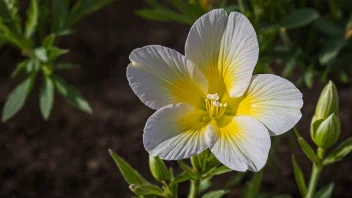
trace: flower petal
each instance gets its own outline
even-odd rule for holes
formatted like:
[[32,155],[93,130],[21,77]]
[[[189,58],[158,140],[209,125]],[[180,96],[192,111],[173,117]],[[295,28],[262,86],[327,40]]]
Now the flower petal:
[[271,145],[270,140],[270,136],[265,126],[257,120],[248,116],[236,116],[232,117],[229,117],[222,119],[215,125],[208,125],[205,132],[205,139],[211,151],[221,163],[234,170],[239,171],[246,171],[247,169],[258,172],[265,164],[267,160],[269,151]]
[[148,120],[144,129],[143,142],[146,150],[153,156],[159,156],[163,159],[168,160],[178,160],[191,157],[192,156],[198,154],[206,149],[207,145],[204,139],[204,131],[207,123],[202,122],[202,117],[207,113],[197,109],[192,106],[187,104],[177,104],[175,105],[168,105],[155,112]]
[[186,41],[185,48],[185,52],[187,59],[193,63],[203,72],[211,86],[209,88],[209,93],[218,93],[217,86],[217,82],[222,80],[218,69],[218,63],[220,51],[221,41],[226,27],[227,19],[227,12],[223,9],[216,9],[209,12],[201,17],[195,22],[191,28]]
[[239,97],[244,93],[248,86],[250,82],[253,71],[258,59],[259,50],[257,37],[254,28],[246,17],[240,13],[235,12],[231,12],[229,16],[226,29],[221,42],[221,48],[219,58],[219,62],[218,66],[221,73],[224,79],[225,86],[231,97]]
[[237,111],[237,115],[246,115],[254,117],[268,127],[271,135],[280,135],[295,126],[302,116],[300,110],[303,106],[302,93],[289,81],[278,76],[269,74],[258,75],[253,76],[251,83],[247,91],[244,95],[244,99],[240,103]]
[[198,106],[204,102],[205,94],[207,93],[208,85],[207,81],[203,74],[189,61],[186,58],[176,51],[165,47],[154,45],[136,49],[129,55],[131,63],[127,69],[127,78],[134,92],[140,99],[146,105],[153,109],[158,109],[169,104],[186,103]]
[[258,59],[259,48],[255,31],[253,27],[246,17],[239,13],[233,12],[227,17],[226,11],[222,9],[217,9],[206,14],[196,21],[191,29],[186,42],[186,57],[190,60],[203,72],[209,83],[209,93],[218,93],[221,95],[227,92],[232,97],[237,97],[242,95],[245,91],[249,84],[253,70]]

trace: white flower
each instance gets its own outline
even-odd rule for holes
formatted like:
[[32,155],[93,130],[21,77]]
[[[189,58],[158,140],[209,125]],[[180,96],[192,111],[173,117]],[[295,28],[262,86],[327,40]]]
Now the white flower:
[[128,80],[134,92],[144,104],[153,109],[157,110],[148,120],[144,129],[143,141],[146,150],[153,156],[158,156],[166,160],[180,160],[200,153],[207,148],[224,164],[230,168],[239,171],[259,171],[266,163],[270,146],[270,135],[279,135],[289,130],[298,122],[301,117],[300,109],[303,105],[302,94],[292,83],[278,76],[269,74],[251,76],[258,59],[258,43],[255,31],[246,17],[239,13],[233,12],[228,15],[223,9],[217,9],[206,14],[197,20],[190,30],[186,43],[184,56],[174,50],[164,47],[154,45],[136,49],[129,56],[131,63],[127,69]]

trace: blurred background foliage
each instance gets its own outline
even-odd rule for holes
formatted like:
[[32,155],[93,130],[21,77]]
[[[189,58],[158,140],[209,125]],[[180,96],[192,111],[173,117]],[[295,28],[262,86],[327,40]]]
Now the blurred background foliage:
[[56,73],[60,70],[68,70],[80,68],[79,66],[68,62],[59,62],[58,59],[63,55],[69,52],[68,50],[59,48],[56,44],[61,37],[70,35],[74,33],[73,25],[85,16],[99,9],[112,2],[112,0],[30,0],[25,16],[21,16],[21,7],[20,3],[27,3],[23,1],[13,0],[0,0],[0,47],[5,44],[9,44],[16,48],[24,56],[24,60],[18,64],[11,76],[13,79],[20,76],[25,79],[17,85],[9,95],[4,107],[2,115],[2,121],[5,122],[16,114],[24,105],[27,98],[31,91],[36,79],[41,78],[41,88],[39,96],[40,109],[43,117],[46,121],[49,117],[53,106],[55,90],[65,98],[70,104],[87,113],[92,113],[91,107],[78,90],[68,83]]
[[[352,0],[253,0],[240,0],[236,1],[218,0],[191,0],[187,1],[179,0],[146,0],[150,8],[136,10],[134,13],[148,20],[159,21],[174,21],[191,26],[200,16],[212,9],[219,8],[224,8],[227,12],[236,11],[241,12],[247,16],[256,30],[259,42],[260,52],[259,60],[254,73],[276,73],[284,77],[296,81],[297,86],[305,86],[312,88],[315,76],[325,82],[329,79],[333,79],[345,83],[349,81],[348,77],[352,70],[352,47],[350,39],[352,35]],[[273,71],[273,67],[279,68]]]

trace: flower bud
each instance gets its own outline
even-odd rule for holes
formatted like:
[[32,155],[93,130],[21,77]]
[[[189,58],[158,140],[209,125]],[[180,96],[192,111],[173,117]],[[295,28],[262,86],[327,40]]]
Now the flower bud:
[[327,118],[330,114],[334,113],[337,117],[338,116],[339,108],[338,94],[337,89],[333,82],[332,81],[328,81],[330,82],[326,85],[321,94],[316,107],[315,116],[315,120],[318,120]]
[[156,180],[160,182],[162,181],[166,181],[170,179],[170,174],[167,168],[162,160],[158,157],[149,156],[149,160],[150,170],[153,176]]
[[330,147],[336,143],[339,137],[340,133],[340,122],[338,117],[333,113],[330,116],[325,119],[316,120],[313,124],[311,132],[312,139],[319,148],[326,149]]

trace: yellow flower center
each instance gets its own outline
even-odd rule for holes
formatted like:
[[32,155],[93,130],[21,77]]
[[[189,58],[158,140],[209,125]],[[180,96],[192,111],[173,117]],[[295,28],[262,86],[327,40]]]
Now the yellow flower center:
[[222,103],[219,102],[219,96],[216,92],[215,94],[208,94],[206,100],[205,98],[205,103],[206,109],[209,114],[209,117],[206,117],[202,119],[205,120],[209,120],[209,118],[212,119],[220,118],[225,112],[226,111],[227,103],[222,104]]

